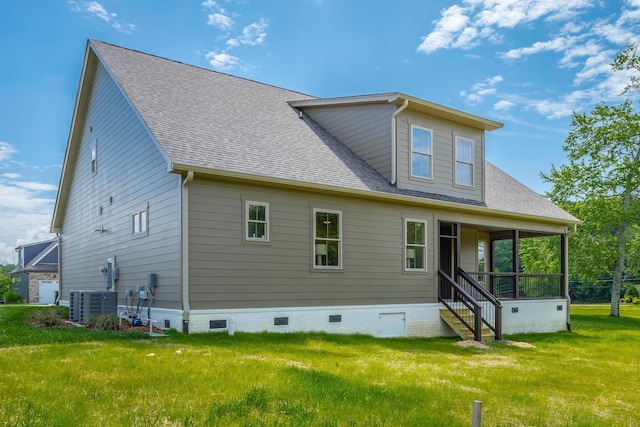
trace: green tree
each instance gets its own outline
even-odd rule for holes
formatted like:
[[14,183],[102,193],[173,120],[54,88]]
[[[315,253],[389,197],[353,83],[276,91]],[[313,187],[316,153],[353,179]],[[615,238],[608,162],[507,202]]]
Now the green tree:
[[541,174],[544,180],[553,184],[552,190],[546,196],[563,207],[571,205],[585,223],[586,233],[592,240],[584,239],[579,242],[585,245],[583,255],[589,258],[580,260],[587,269],[591,263],[591,270],[600,270],[609,262],[607,254],[613,257],[613,279],[610,316],[619,317],[620,291],[627,263],[627,250],[628,238],[640,213],[640,203],[638,196],[640,189],[640,115],[629,100],[617,106],[599,104],[589,113],[574,113],[569,134],[563,147],[567,153],[568,163],[558,168],[552,165],[550,174]]
[[4,274],[0,274],[0,299],[1,297],[3,301],[4,299],[4,295],[8,292],[12,290],[12,280],[9,276]]

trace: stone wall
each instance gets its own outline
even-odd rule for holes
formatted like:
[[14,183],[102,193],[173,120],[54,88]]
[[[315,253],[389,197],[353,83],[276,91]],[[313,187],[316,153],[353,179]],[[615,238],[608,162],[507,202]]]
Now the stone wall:
[[33,272],[29,274],[29,295],[28,302],[34,304],[39,303],[39,282],[42,280],[58,280],[58,273],[33,273]]

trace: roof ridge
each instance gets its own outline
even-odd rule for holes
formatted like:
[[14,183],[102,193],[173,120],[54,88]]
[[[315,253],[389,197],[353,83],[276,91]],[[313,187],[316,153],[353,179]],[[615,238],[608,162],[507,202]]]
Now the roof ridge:
[[172,62],[178,64],[229,77],[239,79],[264,86],[272,87],[273,88],[284,91],[297,94],[308,97],[318,98],[319,97],[295,90],[289,89],[271,84],[262,82],[248,78],[215,70],[173,59],[131,48],[126,47],[103,41],[94,39],[88,39],[89,45],[101,44],[147,56],[153,57],[162,60]]

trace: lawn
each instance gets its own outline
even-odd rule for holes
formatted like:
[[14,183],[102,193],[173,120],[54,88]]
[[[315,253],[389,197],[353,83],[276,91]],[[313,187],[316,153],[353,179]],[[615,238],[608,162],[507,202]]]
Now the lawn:
[[170,331],[167,337],[151,338],[142,333],[97,332],[79,328],[34,328],[25,323],[31,306],[0,306],[0,425],[15,426],[463,426],[470,426],[473,402],[478,399],[483,405],[483,426],[640,426],[640,407],[636,383],[640,369],[640,307],[623,305],[621,319],[608,318],[608,306],[572,306],[572,333],[512,335],[504,338],[529,345],[492,344],[488,349],[457,346],[454,338],[416,339],[378,339],[370,337],[317,334],[208,334],[186,335]]

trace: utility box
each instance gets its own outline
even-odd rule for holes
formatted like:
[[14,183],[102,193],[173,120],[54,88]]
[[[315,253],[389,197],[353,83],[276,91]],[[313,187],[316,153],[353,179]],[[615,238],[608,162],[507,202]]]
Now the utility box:
[[70,291],[70,320],[82,324],[88,323],[90,317],[102,315],[117,314],[117,292],[103,291]]

